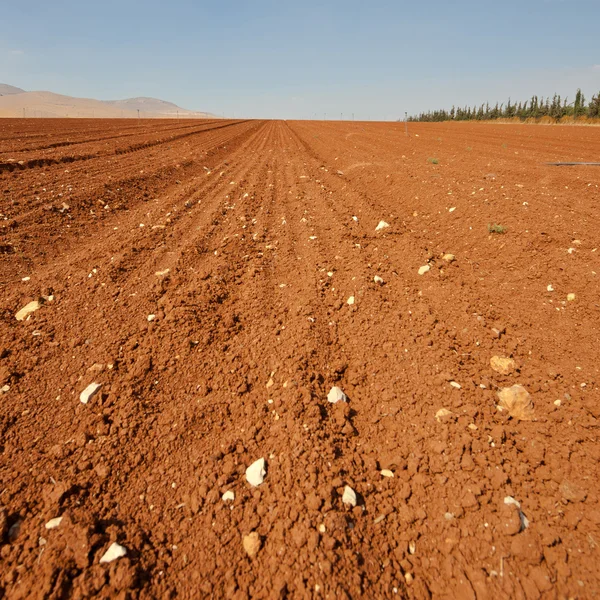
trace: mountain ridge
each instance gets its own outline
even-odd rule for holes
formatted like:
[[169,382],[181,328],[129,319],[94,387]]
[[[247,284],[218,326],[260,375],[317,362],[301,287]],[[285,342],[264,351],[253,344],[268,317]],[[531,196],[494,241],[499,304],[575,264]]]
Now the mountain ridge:
[[81,118],[164,118],[216,118],[210,113],[185,109],[171,102],[151,97],[139,97],[108,101],[68,96],[48,91],[26,91],[8,84],[0,84],[0,117],[8,117]]

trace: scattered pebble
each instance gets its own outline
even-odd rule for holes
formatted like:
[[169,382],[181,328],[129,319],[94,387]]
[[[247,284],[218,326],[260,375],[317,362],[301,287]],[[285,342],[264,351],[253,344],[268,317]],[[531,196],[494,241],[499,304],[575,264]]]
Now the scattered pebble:
[[246,479],[250,485],[256,487],[263,483],[264,479],[266,475],[265,464],[265,458],[260,458],[249,466],[246,470]]
[[454,381],[450,381],[450,385],[455,388],[457,389],[461,389],[462,386],[458,383]]
[[409,544],[409,553],[412,555],[414,555],[416,551],[416,542],[414,541],[410,541]]
[[62,517],[57,517],[50,520],[44,525],[47,530],[51,530],[57,528],[61,524],[63,517],[61,516]]
[[113,542],[106,552],[100,559],[100,563],[109,563],[121,557],[123,557],[127,554],[127,550],[122,546],[115,542]]
[[222,499],[224,502],[229,501],[234,501],[235,497],[235,493],[231,490],[227,490],[222,496]]
[[355,297],[354,296],[350,296],[347,301],[347,304],[350,305],[354,305],[355,301]]
[[550,283],[547,287],[547,291],[549,292],[553,292],[554,290],[553,286]]
[[347,397],[343,391],[338,386],[332,387],[327,396],[328,402],[334,404],[340,401],[347,402]]
[[389,478],[393,478],[394,476],[393,472],[392,471],[387,469],[384,469],[380,471],[380,474],[384,477]]
[[443,255],[442,259],[447,262],[453,262],[456,258],[454,254],[448,253]]
[[521,521],[521,532],[529,526],[529,521],[521,510],[521,506],[519,502],[514,498],[510,496],[506,496],[504,499],[504,504],[508,505],[512,505],[516,506],[519,512],[519,516]]
[[573,293],[569,293],[567,296],[567,301],[574,301],[576,299],[576,295]]
[[354,508],[357,504],[357,499],[355,491],[350,487],[346,485],[343,492],[342,501],[345,504],[350,505]]
[[93,382],[89,384],[80,394],[80,401],[86,405],[91,398],[99,391],[103,384]]
[[24,277],[23,276],[22,281],[25,282],[30,281],[30,277],[28,276]]
[[451,207],[450,209],[449,207],[449,212],[451,213],[455,211],[456,209],[456,207]]
[[503,375],[507,375],[513,372],[516,368],[516,364],[514,359],[497,356],[493,356],[490,360],[490,365],[493,370]]
[[155,274],[156,276],[161,277],[166,275],[170,273],[170,269],[168,267],[167,269],[156,271]]
[[383,284],[384,282],[383,278],[377,275],[375,275],[374,278],[374,282],[379,284]]
[[437,411],[435,415],[435,419],[439,422],[441,422],[444,418],[449,417],[453,414],[452,413],[451,411],[445,408],[442,408]]
[[35,300],[30,302],[18,311],[15,315],[16,320],[21,321],[25,320],[30,314],[36,311],[41,307],[41,303],[37,300]]
[[156,315],[155,314],[151,314],[147,316],[147,320],[150,322],[156,319]]
[[510,387],[501,389],[497,394],[500,400],[499,407],[502,410],[507,410],[510,416],[519,420],[533,420],[533,406],[530,395],[523,386],[517,384]]
[[386,222],[382,220],[383,221],[380,221],[375,230],[378,231],[382,230],[391,226]]
[[257,532],[254,531],[249,534],[243,537],[243,547],[247,555],[252,558],[258,553],[261,547],[261,538]]
[[419,268],[418,273],[420,275],[422,275],[430,271],[430,265],[424,265]]

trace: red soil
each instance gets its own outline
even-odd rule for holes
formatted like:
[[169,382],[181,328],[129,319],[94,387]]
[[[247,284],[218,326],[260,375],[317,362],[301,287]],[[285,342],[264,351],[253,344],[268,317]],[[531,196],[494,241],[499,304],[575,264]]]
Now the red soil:
[[[403,124],[284,122],[149,122],[0,120],[0,386],[0,593],[8,598],[111,597],[225,597],[590,598],[599,594],[598,547],[600,543],[598,395],[600,169],[548,167],[545,161],[598,160],[600,138],[592,128],[464,124],[412,124],[406,138]],[[520,383],[531,395],[534,420],[519,420],[498,409],[497,390]],[[245,468],[262,456],[268,465],[264,484],[252,489],[245,480]],[[514,359],[514,371],[504,376],[490,367],[493,355]],[[115,540],[128,554],[106,565],[98,560]],[[42,298],[41,308],[20,322],[14,314],[30,301]],[[328,404],[327,393],[336,384],[348,395],[348,403]],[[341,503],[346,484],[358,493],[356,508]],[[85,405],[79,395],[93,381],[103,386]],[[63,515],[59,527],[47,531],[45,522]],[[489,223],[506,227],[505,234],[489,234]],[[228,489],[236,494],[232,503],[220,499]],[[391,226],[376,233],[381,219]]]

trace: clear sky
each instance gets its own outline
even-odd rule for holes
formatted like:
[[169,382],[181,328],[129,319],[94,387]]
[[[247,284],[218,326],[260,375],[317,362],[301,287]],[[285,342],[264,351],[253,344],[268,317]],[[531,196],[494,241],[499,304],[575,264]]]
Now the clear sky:
[[544,96],[557,92],[572,99],[577,86],[588,96],[600,92],[600,0],[412,0],[348,0],[344,1],[228,0],[196,1],[136,0],[30,0],[23,2],[6,0],[0,7],[0,81],[30,90],[47,90],[75,96],[111,99],[148,95],[171,101],[183,107],[239,117],[304,118],[336,118],[391,119],[429,109],[476,103],[527,99],[533,94]]

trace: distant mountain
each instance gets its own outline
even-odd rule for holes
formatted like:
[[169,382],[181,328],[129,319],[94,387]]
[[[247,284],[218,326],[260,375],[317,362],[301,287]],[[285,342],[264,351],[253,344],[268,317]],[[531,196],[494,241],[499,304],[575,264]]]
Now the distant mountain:
[[213,114],[186,110],[176,105],[159,99],[143,97],[112,101],[104,101],[66,96],[44,91],[27,92],[16,87],[5,84],[0,84],[0,117],[33,117],[56,118],[62,117],[81,118],[137,118],[139,109],[139,116],[143,118],[214,118]]
[[17,87],[6,84],[0,84],[0,96],[16,94],[20,94],[26,91],[22,89]]
[[186,111],[173,103],[158,99],[146,97],[138,97],[123,100],[109,101],[103,101],[106,105],[114,106],[121,109],[149,112],[172,113],[176,114],[179,111]]

